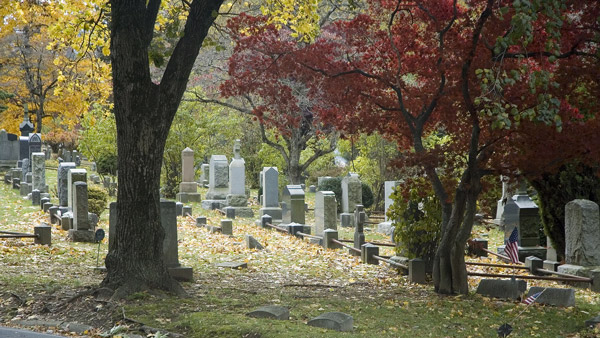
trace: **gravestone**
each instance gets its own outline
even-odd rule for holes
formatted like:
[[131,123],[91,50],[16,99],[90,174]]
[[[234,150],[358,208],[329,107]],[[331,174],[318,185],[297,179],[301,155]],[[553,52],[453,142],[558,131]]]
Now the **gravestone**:
[[73,162],[75,162],[77,166],[80,166],[81,164],[81,156],[80,156],[78,151],[77,150],[73,150],[72,153],[72,158]]
[[72,210],[73,209],[74,191],[74,182],[87,182],[87,171],[84,169],[76,169],[74,168],[67,171],[67,207]]
[[476,293],[488,297],[492,297],[496,298],[516,300],[522,297],[527,288],[527,282],[523,280],[519,280],[497,279],[482,279],[479,284],[477,288]]
[[179,192],[176,196],[177,201],[184,203],[191,202],[201,202],[201,195],[197,191],[197,182],[195,181],[194,162],[194,151],[188,147],[183,150],[181,154],[182,162],[182,181],[179,186]]
[[575,306],[575,294],[574,289],[568,288],[569,289],[561,288],[542,287],[538,287],[532,286],[528,292],[528,296],[530,296],[542,292],[535,300],[536,303],[555,306],[566,307],[570,307]]
[[284,189],[282,195],[282,206],[285,205],[285,208],[282,208],[282,223],[286,224],[295,223],[301,224],[305,224],[305,194],[303,190],[300,185],[287,185]]
[[393,231],[392,226],[392,220],[388,216],[388,211],[393,202],[391,198],[391,194],[393,193],[395,187],[402,183],[399,181],[384,181],[384,192],[385,198],[384,202],[385,208],[385,221],[378,224],[377,231],[383,233],[387,235],[391,235]]
[[248,207],[245,185],[245,162],[240,153],[241,146],[240,144],[240,140],[235,140],[233,149],[234,153],[234,157],[229,166],[229,193],[226,198],[227,205],[235,210],[235,215],[238,217],[253,217],[254,215],[252,209]]
[[[353,173],[350,173],[343,178],[341,183],[342,195],[342,201],[341,205],[342,209],[342,213],[347,214],[352,214],[354,211],[357,204],[362,204],[362,187],[361,183],[357,174]],[[352,221],[351,227],[355,225]]]
[[205,164],[207,163],[201,165],[201,176],[200,183],[201,183],[203,187],[208,187],[209,183],[209,176],[210,168],[209,164]]
[[95,242],[95,230],[90,223],[88,207],[88,190],[86,182],[74,182],[73,187],[73,203],[72,207],[73,221],[73,228],[68,231],[69,239],[75,242]]
[[531,199],[527,194],[524,186],[522,186],[517,193],[517,194],[507,200],[504,210],[503,216],[505,229],[505,237],[507,238],[516,226],[519,234],[518,242],[519,246],[524,247],[535,247],[540,245],[539,237],[541,226],[541,220],[539,214],[537,205]]
[[317,191],[315,198],[315,236],[322,236],[323,231],[326,229],[330,229],[337,230],[337,202],[335,197],[335,193],[331,191]]
[[271,216],[273,220],[273,223],[281,223],[282,219],[282,210],[279,205],[278,177],[279,173],[276,167],[265,167],[262,172],[263,192],[262,207],[259,211],[259,218],[267,214]]
[[229,168],[226,156],[224,155],[212,155],[210,159],[209,182],[209,189],[206,195],[206,200],[202,200],[202,206],[204,209],[211,210],[215,208],[221,208],[225,206],[229,187]]
[[161,225],[165,233],[165,237],[163,241],[163,260],[170,274],[174,279],[182,281],[193,281],[193,270],[189,267],[182,267],[178,260],[177,220],[176,209],[176,203],[173,201],[164,201],[160,201],[160,209]]
[[57,171],[57,193],[59,202],[59,206],[64,207],[68,207],[68,171],[71,169],[75,169],[76,167],[75,163],[71,162],[63,162],[59,164]]
[[245,238],[246,248],[250,249],[263,250],[264,248],[265,247],[252,236],[250,235],[245,235]]
[[264,306],[250,312],[245,315],[256,318],[264,318],[282,320],[289,320],[289,309],[285,307],[277,305],[271,305],[269,306]]
[[[365,241],[364,228],[364,223],[366,220],[366,214],[362,205],[357,205],[354,214],[354,220],[355,228],[353,245],[355,249],[361,250],[363,245],[367,242]],[[354,250],[349,250],[350,255],[359,256],[362,254]]]
[[13,134],[8,133],[3,128],[0,132],[0,168],[4,168],[8,169],[16,166],[19,159],[19,144],[17,136]]
[[45,173],[45,154],[42,152],[33,152],[32,155],[32,189],[37,189],[42,192],[48,192],[48,188],[46,184]]
[[31,164],[29,159],[27,158],[26,158],[22,160],[21,170],[21,174],[20,179],[24,182],[26,182],[26,175],[31,172],[30,167]]
[[347,314],[339,312],[329,312],[320,315],[312,319],[307,322],[307,325],[321,328],[330,329],[343,332],[348,332],[353,330],[353,317]]
[[[32,158],[32,154],[35,152],[40,152],[42,151],[41,146],[42,148],[41,134],[37,133],[34,133],[29,135],[28,145],[29,145],[28,157],[31,164]],[[31,167],[29,171],[31,172]]]
[[20,136],[19,139],[19,160],[22,160],[29,157],[29,137],[27,136]]
[[586,266],[600,266],[600,216],[598,204],[592,201],[581,199],[576,199],[566,204],[565,209],[565,259],[567,264]]

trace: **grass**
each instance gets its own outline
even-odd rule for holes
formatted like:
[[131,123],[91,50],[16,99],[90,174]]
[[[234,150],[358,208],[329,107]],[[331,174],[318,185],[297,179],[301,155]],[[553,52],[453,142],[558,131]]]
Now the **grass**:
[[[414,285],[385,264],[379,266],[362,264],[345,250],[325,250],[306,241],[255,226],[252,219],[234,219],[234,236],[214,234],[196,226],[190,218],[178,218],[179,255],[180,264],[194,268],[194,282],[183,284],[190,297],[178,298],[158,292],[136,293],[123,302],[112,304],[99,303],[92,297],[84,297],[72,304],[68,300],[79,291],[95,287],[102,281],[104,275],[94,270],[98,245],[86,243],[71,243],[66,241],[66,232],[54,226],[52,230],[53,243],[51,247],[35,245],[28,239],[0,240],[0,319],[4,325],[12,325],[12,320],[33,317],[57,317],[61,320],[93,320],[98,330],[82,335],[94,337],[118,324],[134,325],[124,317],[164,331],[176,332],[188,337],[441,337],[494,337],[500,324],[509,323],[515,329],[510,337],[593,337],[600,332],[584,329],[584,321],[596,315],[600,310],[597,294],[576,288],[576,307],[559,308],[535,304],[528,307],[520,303],[486,298],[472,293],[467,296],[444,297],[434,293],[432,285]],[[0,186],[0,229],[31,233],[32,227],[48,219],[37,207],[30,206],[7,184]],[[341,333],[305,325],[311,318],[328,311],[338,311],[350,314],[354,319],[354,332]],[[282,305],[290,308],[290,321],[251,318],[244,315],[262,305]],[[491,249],[502,242],[502,233],[495,228],[476,226],[473,237],[489,237]],[[203,211],[198,203],[191,203],[195,216],[206,215],[209,225],[218,225],[222,217],[217,211]],[[216,268],[213,264],[226,261],[245,261],[249,268],[242,270]],[[266,248],[260,251],[246,249],[243,243],[246,234],[255,236]],[[384,241],[388,238],[371,230],[364,232],[368,241]],[[78,306],[62,312],[49,305],[53,302]],[[529,286],[565,287],[551,282],[529,281]],[[56,181],[56,172],[48,170],[46,179],[51,187]],[[104,259],[107,250],[106,239],[100,246],[100,263]],[[339,229],[341,238],[352,238],[351,229]],[[107,211],[101,220],[100,227],[108,230]],[[393,255],[393,248],[382,249],[381,255]],[[470,286],[475,289],[479,279],[470,278]],[[313,202],[314,194],[306,194],[309,207]],[[307,213],[307,223],[315,222],[312,213]],[[256,218],[259,206],[252,204]],[[17,304],[13,295],[17,295],[23,302]],[[42,311],[47,304],[51,311]]]

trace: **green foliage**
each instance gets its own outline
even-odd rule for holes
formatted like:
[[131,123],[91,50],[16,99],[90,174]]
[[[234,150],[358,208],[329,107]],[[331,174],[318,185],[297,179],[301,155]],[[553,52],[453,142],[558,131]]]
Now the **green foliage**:
[[97,168],[97,172],[102,175],[111,175],[115,176],[117,174],[118,166],[118,158],[116,154],[108,153],[101,153],[96,160]]
[[385,139],[378,133],[367,135],[362,133],[354,143],[349,140],[340,140],[338,143],[338,148],[345,158],[350,159],[354,158],[350,163],[349,170],[358,174],[362,182],[367,183],[373,190],[373,204],[375,204],[375,208],[383,209],[383,202],[384,182],[387,180],[398,180],[400,171],[392,166],[392,161],[398,158],[399,154],[397,147],[395,143]]
[[79,143],[78,147],[82,154],[94,161],[98,162],[100,157],[106,157],[113,154],[116,158],[117,150],[116,124],[114,114],[105,106],[94,104],[91,110],[83,116],[81,123],[82,129],[80,133]]
[[108,192],[101,187],[96,185],[88,185],[88,198],[89,212],[94,213],[100,217],[104,211],[106,207],[108,200]]
[[361,182],[362,188],[362,201],[364,208],[370,208],[373,204],[374,200],[373,195],[373,193],[369,185],[364,182]]
[[559,256],[563,256],[565,251],[565,205],[569,202],[575,199],[587,199],[599,203],[600,201],[600,179],[597,175],[598,167],[587,165],[580,163],[572,163],[561,166],[558,172],[551,174],[548,173],[536,178],[530,179],[530,182],[536,190],[538,194],[538,204],[544,230],[550,239]]
[[215,105],[205,105],[190,101],[182,101],[171,126],[164,150],[161,178],[161,189],[164,196],[168,198],[174,198],[181,182],[181,153],[187,146],[194,151],[195,167],[198,171],[203,160],[207,163],[212,154],[223,154],[230,158],[233,154],[233,144],[235,139],[239,138],[243,135],[244,125],[248,119],[244,116]]
[[331,177],[343,175],[347,170],[346,168],[337,166],[334,160],[336,154],[330,153],[325,155],[314,161],[312,165],[306,170],[307,176],[306,185],[308,186],[312,185],[316,186],[318,181],[318,177],[332,176]]
[[405,187],[406,190],[398,189],[392,193],[391,198],[394,202],[388,211],[388,216],[392,221],[395,228],[394,237],[397,244],[397,252],[410,258],[420,258],[429,263],[433,262],[438,245],[441,238],[441,227],[442,217],[441,206],[434,193],[429,183],[422,176],[398,187]]

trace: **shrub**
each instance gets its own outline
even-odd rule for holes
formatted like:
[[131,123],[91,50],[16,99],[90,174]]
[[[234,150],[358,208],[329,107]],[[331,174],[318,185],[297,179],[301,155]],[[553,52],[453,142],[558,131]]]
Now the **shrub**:
[[398,254],[404,255],[410,258],[420,258],[427,262],[428,267],[432,263],[441,237],[441,206],[429,184],[422,177],[411,183],[402,186],[405,190],[401,188],[392,193],[391,198],[394,202],[388,211],[388,216],[392,221],[395,227],[394,238],[398,245],[396,249]]
[[321,191],[331,191],[335,194],[337,202],[337,206],[338,212],[341,212],[342,191],[341,186],[342,178],[340,177],[331,177],[333,178],[322,181],[320,185],[319,183],[318,190]]
[[362,202],[365,209],[370,207],[373,205],[374,199],[373,193],[372,190],[369,185],[364,182],[360,182],[362,183]]
[[97,166],[97,170],[99,174],[104,175],[111,175],[115,176],[117,174],[118,164],[118,158],[116,154],[106,153],[99,155],[96,162]]
[[100,186],[94,185],[88,185],[88,207],[90,212],[96,214],[99,218],[105,209],[108,201],[108,192]]

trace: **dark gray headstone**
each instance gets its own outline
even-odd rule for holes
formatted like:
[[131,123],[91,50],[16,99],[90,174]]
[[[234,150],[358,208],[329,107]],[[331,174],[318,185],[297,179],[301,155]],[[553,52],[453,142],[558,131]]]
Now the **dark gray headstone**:
[[224,235],[229,235],[229,236],[233,235],[233,224],[231,219],[224,219],[222,220],[221,221],[221,233]]
[[28,143],[29,147],[28,153],[28,157],[31,162],[32,158],[32,153],[36,152],[40,152],[42,151],[41,147],[42,143],[41,139],[41,135],[37,133],[34,133],[29,135]]
[[250,235],[246,235],[245,238],[246,247],[249,249],[252,249],[263,250],[264,248],[254,237]]
[[178,254],[177,229],[177,222],[176,203],[172,201],[160,201],[160,208],[161,224],[165,233],[165,237],[163,241],[163,259],[167,267],[179,267]]
[[537,303],[556,306],[568,307],[575,306],[575,294],[574,289],[553,288],[535,287],[531,287],[528,292],[528,296],[530,296],[540,292],[543,292],[536,298],[535,302]]
[[353,317],[347,314],[340,312],[329,312],[320,315],[308,321],[308,325],[321,328],[330,329],[343,332],[348,332],[353,330]]
[[285,307],[276,305],[271,305],[269,306],[264,306],[250,312],[245,315],[256,318],[264,318],[282,320],[289,320],[289,309]]
[[86,182],[75,182],[73,185],[74,192],[73,195],[73,226],[74,230],[95,230],[91,228],[88,216],[88,188]]
[[515,300],[520,299],[522,294],[524,293],[527,288],[527,284],[525,280],[489,279],[482,279],[479,284],[477,288],[476,293],[484,296],[504,299],[508,299]]

